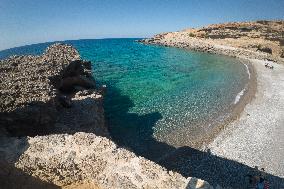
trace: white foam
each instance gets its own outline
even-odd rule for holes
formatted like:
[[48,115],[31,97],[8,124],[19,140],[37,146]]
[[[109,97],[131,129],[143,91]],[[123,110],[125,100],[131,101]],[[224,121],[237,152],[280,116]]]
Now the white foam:
[[246,91],[246,88],[245,88],[237,94],[235,98],[234,104],[237,104],[242,96],[243,96],[245,91]]
[[[247,86],[246,84],[246,87],[239,92],[236,96],[235,99],[234,104],[237,104],[240,100],[241,98],[244,94],[246,90]],[[249,79],[251,78],[251,75],[247,64],[244,63],[244,64],[246,68]]]
[[246,65],[248,64],[244,64],[246,68],[248,74],[249,80],[251,76],[248,66]]

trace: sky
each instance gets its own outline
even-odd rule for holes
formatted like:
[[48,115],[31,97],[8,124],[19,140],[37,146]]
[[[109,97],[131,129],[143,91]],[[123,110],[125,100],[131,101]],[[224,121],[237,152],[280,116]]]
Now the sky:
[[244,21],[270,19],[284,19],[284,0],[0,0],[0,50],[18,46],[37,43],[63,40],[78,39],[110,38],[133,37],[148,37],[161,32],[175,31],[191,27],[201,27],[209,24],[236,21]]

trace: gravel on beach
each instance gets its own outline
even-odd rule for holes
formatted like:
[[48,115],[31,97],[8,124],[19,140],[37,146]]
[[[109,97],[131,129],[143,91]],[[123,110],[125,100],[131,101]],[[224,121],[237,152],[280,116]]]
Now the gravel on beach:
[[284,188],[284,73],[284,66],[276,63],[269,62],[269,64],[274,66],[274,69],[269,69],[265,67],[265,61],[257,60],[252,60],[252,62],[257,74],[257,90],[255,98],[250,104],[248,104],[240,116],[240,118],[229,125],[209,146],[211,152],[215,155],[239,162],[252,167],[258,166],[260,168],[264,168],[266,173],[278,179],[269,181],[272,188]]

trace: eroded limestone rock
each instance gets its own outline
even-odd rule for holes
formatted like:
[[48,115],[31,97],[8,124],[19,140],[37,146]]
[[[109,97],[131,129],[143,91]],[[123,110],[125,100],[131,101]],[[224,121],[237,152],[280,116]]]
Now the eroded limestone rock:
[[[30,137],[26,139],[14,139],[13,143],[11,141],[4,147],[0,145],[0,151],[7,155],[3,158],[8,162],[14,162],[13,157],[8,154],[14,154],[16,150],[26,149],[21,154],[15,164],[17,169],[40,180],[44,183],[50,183],[62,187],[73,185],[73,183],[81,183],[83,182],[92,183],[99,188],[112,188],[116,189],[125,188],[156,188],[171,189],[175,188],[182,189],[193,189],[197,188],[202,189],[207,189],[212,188],[207,182],[194,178],[185,178],[179,174],[168,170],[142,157],[138,157],[133,153],[125,149],[119,147],[107,138],[98,136],[90,133],[77,133],[73,135],[62,134],[45,136]],[[23,177],[19,173],[19,178]]]
[[[103,99],[98,90],[95,89],[95,82],[91,74],[91,62],[81,60],[78,51],[70,45],[54,44],[47,48],[44,54],[40,56],[13,56],[7,59],[0,61],[0,129],[1,133],[5,133],[14,136],[28,136],[41,135],[51,133],[61,133],[67,129],[62,130],[57,125],[67,125],[72,123],[68,120],[68,112],[70,117],[73,121],[80,122],[79,126],[85,125],[83,129],[73,127],[73,132],[86,130],[86,127],[91,126],[87,130],[91,130],[90,128],[100,127],[104,126],[103,108],[100,102]],[[78,112],[78,106],[83,109],[93,112],[98,111],[103,114],[93,114],[94,116],[88,117],[77,114],[71,114]],[[85,100],[78,102],[75,94],[83,90],[89,90]],[[82,120],[82,117],[87,120]],[[83,102],[88,101],[89,103]]]

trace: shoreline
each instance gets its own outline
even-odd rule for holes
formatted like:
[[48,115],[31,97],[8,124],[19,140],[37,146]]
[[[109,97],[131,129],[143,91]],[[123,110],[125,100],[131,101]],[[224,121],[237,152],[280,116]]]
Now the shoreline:
[[239,59],[240,63],[245,65],[248,64],[248,68],[250,71],[250,78],[248,82],[243,90],[245,89],[244,93],[241,96],[239,100],[236,104],[233,103],[230,108],[230,112],[227,113],[229,114],[222,115],[226,117],[225,118],[221,118],[221,120],[217,119],[214,123],[207,125],[202,125],[201,128],[193,128],[192,131],[197,137],[194,137],[194,139],[188,146],[192,147],[196,149],[203,150],[207,149],[207,146],[228,126],[233,122],[238,119],[245,108],[254,98],[257,91],[257,74],[254,69],[253,66],[250,61],[243,59]]
[[[240,62],[248,67],[250,73],[248,82],[245,87],[242,91],[244,90],[244,91],[237,103],[232,105],[231,111],[228,116],[223,120],[219,122],[215,123],[215,125],[213,125],[213,128],[206,128],[208,129],[212,129],[211,134],[208,135],[201,139],[199,139],[203,142],[201,143],[196,147],[201,150],[207,149],[207,147],[210,143],[214,141],[215,138],[219,136],[220,133],[234,121],[239,119],[245,108],[254,99],[257,92],[257,75],[251,62],[245,59],[240,59]],[[236,96],[237,99],[237,97],[240,93]]]
[[[214,54],[236,58],[238,62],[244,65],[248,70],[248,75],[249,79],[244,89],[245,89],[238,102],[233,105],[232,106],[231,110],[224,120],[218,120],[214,123],[209,125],[203,125],[198,132],[196,128],[192,129],[196,136],[197,133],[198,137],[194,137],[194,140],[189,142],[191,143],[187,145],[196,149],[203,150],[207,149],[207,147],[226,127],[239,118],[241,114],[247,105],[252,101],[256,94],[257,90],[257,74],[251,61],[248,56],[238,56],[236,55],[232,56],[229,52],[231,50],[235,51],[235,48],[227,46],[222,46],[222,51],[214,51],[213,48],[208,48],[201,45],[196,48],[188,47],[188,45],[177,43],[171,41],[152,43],[144,42],[148,39],[144,39],[137,42],[142,42],[143,44],[150,45],[155,45],[168,47],[179,48],[187,50],[200,52]],[[201,133],[206,129],[206,133]],[[237,95],[239,95],[240,91]]]
[[[128,175],[135,175],[142,176],[143,184],[145,183],[166,188],[166,186],[178,186],[182,187],[191,186],[191,182],[197,189],[197,182],[201,182],[205,189],[210,187],[207,182],[201,180],[196,182],[196,178],[201,178],[215,185],[220,183],[223,187],[232,186],[243,181],[235,181],[237,177],[224,177],[224,173],[229,173],[237,167],[241,170],[252,171],[253,165],[246,162],[242,159],[235,158],[231,156],[231,152],[228,154],[223,154],[219,151],[225,149],[221,144],[228,144],[227,137],[235,137],[239,134],[228,134],[224,131],[220,134],[216,132],[218,135],[219,141],[214,140],[210,142],[213,154],[189,148],[178,148],[171,154],[160,161],[150,161],[138,156],[133,153],[118,146],[108,139],[94,134],[79,131],[75,133],[52,133],[44,136],[24,137],[9,137],[11,138],[0,137],[4,141],[0,146],[0,151],[4,152],[1,162],[8,166],[1,174],[10,176],[10,170],[15,168],[22,172],[16,176],[11,170],[12,176],[6,181],[13,182],[14,174],[16,179],[23,177],[27,174],[32,175],[31,179],[37,178],[44,181],[48,180],[50,182],[63,187],[73,183],[80,182],[82,178],[88,179],[93,183],[106,188],[114,183],[121,184],[120,180],[116,180]],[[284,67],[273,63],[275,70],[270,70],[264,67],[264,61],[252,60],[241,59],[240,61],[249,61],[248,68],[251,69],[251,77],[255,76],[256,81],[250,83],[255,85],[255,90],[248,90],[241,98],[247,97],[249,104],[243,107],[243,100],[238,101],[236,111],[241,111],[242,107],[246,109],[251,104],[258,100],[259,90],[256,93],[256,83],[262,82],[268,78],[261,77],[264,72],[273,77],[275,72],[282,82],[283,80]],[[284,91],[279,93],[278,83],[272,83],[273,91],[276,95],[276,100],[280,97],[280,102],[284,102]],[[129,179],[122,183],[133,184],[137,187],[142,185],[141,179],[138,181],[136,177],[129,176]],[[216,164],[222,166],[219,174],[211,172],[211,166]],[[228,127],[230,127],[235,121],[239,121],[238,117],[246,117],[250,116],[243,111]],[[264,117],[262,113],[257,114],[256,124]],[[54,170],[65,170],[59,174],[65,179],[60,179]],[[279,109],[284,106],[282,103],[271,106]],[[193,158],[185,162],[178,159],[179,157],[184,158]],[[281,148],[281,134],[276,142],[280,141],[277,147]],[[260,108],[262,112],[268,112],[267,108]],[[278,118],[284,117],[284,113],[279,113]],[[248,172],[241,171],[238,175],[244,175]],[[42,169],[46,170],[49,174],[42,174]],[[154,178],[150,177],[154,174],[162,175]],[[169,181],[171,185],[163,183],[165,180]],[[100,177],[93,178],[94,172]],[[272,174],[270,178],[279,179]],[[229,151],[235,149],[227,146]],[[179,163],[171,168],[171,164]],[[226,171],[225,167],[230,167],[229,171]],[[106,177],[111,180],[104,182]],[[75,165],[79,164],[79,171]],[[147,172],[140,172],[140,170],[147,170]],[[269,170],[270,173],[274,174],[273,170]],[[254,124],[254,129],[259,125]],[[177,158],[170,161],[172,157]],[[258,68],[254,71],[255,65]],[[221,135],[226,137],[221,139]],[[233,133],[235,128],[231,129]],[[260,80],[258,79],[259,75],[260,72]],[[277,163],[281,162],[280,158]],[[89,157],[97,157],[94,159]],[[128,165],[125,170],[126,163]],[[255,93],[256,98],[253,97]]]

